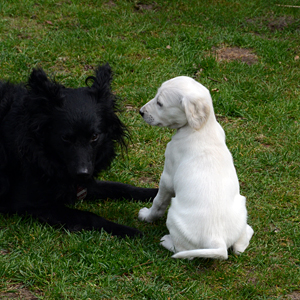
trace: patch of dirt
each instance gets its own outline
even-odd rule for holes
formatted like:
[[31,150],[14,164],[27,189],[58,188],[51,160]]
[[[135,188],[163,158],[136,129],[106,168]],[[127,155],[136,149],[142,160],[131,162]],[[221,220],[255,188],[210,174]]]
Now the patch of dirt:
[[111,0],[110,0],[106,3],[104,4],[111,8],[116,6],[115,2]]
[[134,5],[134,9],[137,11],[153,10],[157,7],[157,3],[154,2],[149,4],[148,3],[138,2]]
[[300,291],[295,291],[291,293],[292,294],[287,295],[287,299],[294,300],[300,300]]
[[280,17],[276,19],[272,20],[268,23],[268,28],[272,31],[276,31],[276,30],[280,31],[283,30],[290,25],[294,23],[294,19],[290,16],[283,16],[285,17]]
[[25,288],[20,284],[16,284],[18,285],[13,285],[8,288],[7,291],[8,292],[0,292],[0,299],[3,300],[19,299],[20,300],[38,300],[39,298],[37,297],[30,291],[26,288]]
[[259,28],[267,27],[271,32],[277,31],[281,31],[294,24],[297,21],[291,16],[285,16],[277,17],[273,15],[268,15],[270,16],[266,16],[257,18],[245,19],[246,23],[254,25],[254,24],[258,25]]
[[146,184],[150,184],[155,183],[152,178],[150,178],[142,176],[139,180],[140,182],[144,184],[145,183]]
[[215,49],[216,56],[218,61],[233,61],[235,60],[243,62],[249,65],[250,65],[254,64],[258,62],[258,57],[250,50],[252,49],[247,49],[236,47],[222,47],[224,48]]

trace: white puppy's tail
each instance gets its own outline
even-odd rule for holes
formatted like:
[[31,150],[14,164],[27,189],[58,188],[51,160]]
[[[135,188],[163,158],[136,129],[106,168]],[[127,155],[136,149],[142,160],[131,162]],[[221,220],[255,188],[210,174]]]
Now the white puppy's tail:
[[183,258],[192,259],[195,257],[210,258],[224,260],[228,258],[228,253],[226,248],[220,248],[216,249],[199,249],[184,251],[178,252],[171,257],[174,258]]

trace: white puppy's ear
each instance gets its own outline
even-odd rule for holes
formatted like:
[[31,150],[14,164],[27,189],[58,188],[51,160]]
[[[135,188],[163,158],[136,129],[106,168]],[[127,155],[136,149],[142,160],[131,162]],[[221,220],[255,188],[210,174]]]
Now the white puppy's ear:
[[198,97],[193,97],[187,96],[189,97],[183,97],[182,102],[183,107],[185,111],[186,116],[189,126],[197,130],[201,128],[207,120],[210,112],[210,108],[208,104],[202,99]]

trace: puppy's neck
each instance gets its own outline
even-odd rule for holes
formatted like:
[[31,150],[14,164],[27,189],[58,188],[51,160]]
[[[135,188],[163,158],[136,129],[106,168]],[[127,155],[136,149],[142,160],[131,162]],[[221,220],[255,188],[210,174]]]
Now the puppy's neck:
[[184,126],[180,128],[178,128],[176,133],[175,133],[174,137],[179,138],[184,138],[188,136],[194,135],[196,134],[198,139],[203,139],[207,141],[212,140],[224,140],[225,136],[224,131],[214,116],[209,118],[205,124],[199,129],[195,129],[191,127],[188,123]]
[[179,137],[177,138],[182,137],[184,137],[189,135],[193,133],[193,132],[197,132],[198,131],[194,129],[188,125],[188,122],[187,124],[177,129],[177,130],[174,136]]

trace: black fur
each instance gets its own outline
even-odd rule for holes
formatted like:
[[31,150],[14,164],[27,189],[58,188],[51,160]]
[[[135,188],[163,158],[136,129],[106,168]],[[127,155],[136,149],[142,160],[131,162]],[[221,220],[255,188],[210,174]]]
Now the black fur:
[[87,78],[87,83],[91,81],[91,86],[76,89],[66,88],[60,84],[48,78],[42,69],[34,69],[26,85],[15,85],[8,82],[0,82],[0,213],[9,213],[28,214],[52,225],[61,225],[70,230],[103,230],[118,236],[133,236],[141,233],[136,229],[114,223],[90,212],[73,209],[66,205],[74,204],[77,198],[77,187],[87,188],[87,199],[115,199],[124,198],[144,201],[153,198],[158,190],[135,187],[121,183],[97,181],[93,178],[102,170],[108,167],[115,156],[114,148],[116,143],[124,144],[124,136],[127,130],[116,115],[116,98],[111,91],[112,74],[110,66],[106,64],[97,68],[95,76]]

